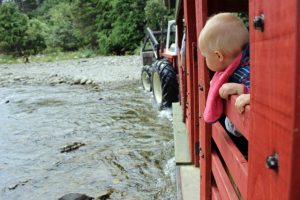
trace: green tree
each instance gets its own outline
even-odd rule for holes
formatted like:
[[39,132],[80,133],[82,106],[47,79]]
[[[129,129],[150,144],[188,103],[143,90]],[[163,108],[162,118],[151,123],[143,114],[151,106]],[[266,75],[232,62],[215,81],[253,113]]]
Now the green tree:
[[52,7],[49,11],[49,18],[48,23],[49,21],[50,34],[48,38],[47,39],[47,46],[51,48],[60,49],[66,51],[70,51],[77,50],[78,48],[78,40],[75,34],[75,30],[73,22],[73,18],[72,9],[71,5],[67,3],[60,3]]
[[82,45],[87,46],[91,48],[97,48],[98,46],[97,36],[98,32],[97,29],[99,28],[97,27],[102,28],[101,24],[98,25],[97,22],[99,23],[100,22],[96,20],[99,19],[98,15],[103,17],[103,18],[100,23],[104,24],[110,22],[106,22],[104,21],[108,19],[104,13],[107,13],[111,11],[109,6],[110,4],[108,0],[76,0],[74,4],[73,10],[74,16],[76,16],[74,19],[78,38],[80,38]]
[[148,26],[153,30],[161,30],[159,29],[164,28],[166,27],[161,27],[168,13],[167,9],[161,0],[148,0],[145,9],[145,17],[147,22],[147,26]]
[[[51,8],[55,6],[60,3],[69,3],[73,0],[39,0],[37,4],[38,5],[37,8],[30,13],[33,17],[41,17],[41,16],[47,19],[49,17],[48,14]],[[31,1],[33,0],[29,0],[27,1]]]
[[113,53],[120,55],[127,53],[133,53],[136,48],[140,45],[140,42],[144,36],[144,25],[145,21],[144,10],[146,3],[144,0],[117,0],[114,6],[113,15],[116,16],[113,23],[113,28],[110,36],[109,36],[112,47]]
[[28,21],[28,26],[24,39],[25,47],[24,47],[27,54],[36,54],[40,52],[46,48],[46,40],[45,38],[47,37],[49,30],[46,24],[42,22],[37,19],[32,19]]
[[26,35],[28,17],[24,14],[21,13],[21,12],[15,4],[9,3],[5,3],[0,6],[0,48],[4,51],[8,52],[12,52],[13,51],[18,53],[18,55],[22,55],[25,43],[24,45],[24,39]]

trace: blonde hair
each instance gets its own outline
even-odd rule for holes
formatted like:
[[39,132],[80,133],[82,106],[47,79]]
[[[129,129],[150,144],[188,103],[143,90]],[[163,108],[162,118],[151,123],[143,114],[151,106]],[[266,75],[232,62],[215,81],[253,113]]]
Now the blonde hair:
[[249,33],[247,29],[241,19],[236,15],[232,13],[219,13],[209,18],[204,27],[200,33],[199,38],[199,48],[202,53],[206,53],[215,51],[219,51],[227,55],[232,55],[236,56],[242,49],[245,44],[249,42]]

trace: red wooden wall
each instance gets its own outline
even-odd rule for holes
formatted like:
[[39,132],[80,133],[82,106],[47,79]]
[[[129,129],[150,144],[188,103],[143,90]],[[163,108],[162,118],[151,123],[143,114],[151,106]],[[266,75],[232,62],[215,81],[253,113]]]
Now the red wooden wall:
[[[184,16],[187,29],[187,52],[186,74],[180,78],[181,84],[186,82],[186,96],[182,97],[186,102],[183,106],[186,114],[185,119],[189,134],[192,159],[196,166],[200,161],[200,198],[205,200],[214,199],[236,199],[240,198],[257,200],[270,199],[300,199],[300,193],[300,108],[300,2],[296,0],[275,1],[259,0],[236,0],[184,0]],[[229,11],[236,12],[241,11],[249,11],[250,41],[251,85],[251,107],[247,107],[245,114],[238,114],[234,106],[235,97],[226,103],[224,112],[242,132],[249,144],[247,161],[218,122],[212,126],[205,123],[202,118],[209,87],[210,73],[206,66],[203,58],[197,48],[197,38],[209,15],[220,12]],[[275,154],[278,158],[278,169],[271,169],[267,167],[266,157]],[[264,15],[264,30],[258,30],[254,28],[253,23],[254,16]],[[200,145],[200,160],[195,151],[195,146],[199,139]]]
[[[258,0],[252,0],[250,3],[250,19],[264,13],[265,20],[264,31],[251,29],[251,80],[252,84],[251,93],[251,112],[252,118],[249,139],[249,168],[248,199],[272,199],[276,200],[289,199],[299,199],[299,165],[299,137],[299,76],[299,2],[295,0],[276,1]],[[272,170],[267,167],[266,157],[274,153],[278,154],[278,170]]]
[[[205,65],[204,60],[201,54],[198,49],[198,66],[199,64],[198,73],[198,84],[199,96],[198,100],[199,108],[199,126],[200,158],[200,199],[210,199],[211,197],[211,138],[211,125],[205,123],[202,117],[202,114],[204,111],[206,99],[208,93],[209,85],[209,81],[210,81],[208,68]],[[207,0],[200,1],[195,1],[195,5],[197,16],[196,14],[197,22],[197,36],[198,36],[206,21],[208,16],[208,4]]]
[[194,0],[183,0],[184,8],[184,14],[186,29],[186,72],[187,82],[186,80],[187,88],[187,101],[186,112],[187,118],[186,122],[189,134],[190,142],[190,151],[192,160],[195,165],[199,167],[199,155],[196,154],[196,148],[199,142],[199,137],[198,133],[199,127],[198,122],[196,121],[198,114],[198,105],[196,105],[196,99],[198,99],[197,82],[197,62],[195,62],[195,52],[197,52],[197,46],[196,23],[194,3]]

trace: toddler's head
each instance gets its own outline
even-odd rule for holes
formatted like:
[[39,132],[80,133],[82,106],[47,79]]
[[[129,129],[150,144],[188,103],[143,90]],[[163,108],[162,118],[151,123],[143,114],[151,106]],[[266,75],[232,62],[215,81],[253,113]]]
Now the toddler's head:
[[225,69],[234,59],[242,50],[244,46],[248,43],[249,39],[249,35],[248,31],[243,22],[238,16],[232,13],[219,13],[209,18],[204,27],[200,33],[199,38],[199,47],[202,54],[206,59],[207,65],[212,71],[221,71]]

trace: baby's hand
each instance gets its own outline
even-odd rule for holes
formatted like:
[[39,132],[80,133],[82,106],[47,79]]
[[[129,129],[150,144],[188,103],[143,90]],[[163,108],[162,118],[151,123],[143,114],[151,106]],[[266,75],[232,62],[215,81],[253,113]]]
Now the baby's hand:
[[223,84],[219,90],[219,94],[221,98],[226,99],[228,99],[229,95],[238,94],[242,94],[243,92],[243,88],[245,87],[241,84],[235,83],[226,83],[224,84]]
[[235,104],[236,107],[240,113],[243,113],[245,109],[245,106],[250,104],[250,94],[241,94],[241,95],[237,97]]

